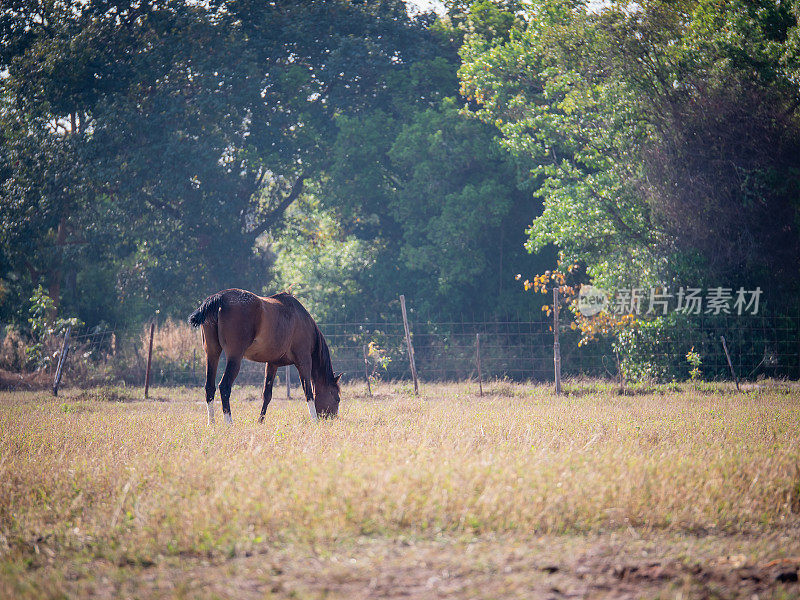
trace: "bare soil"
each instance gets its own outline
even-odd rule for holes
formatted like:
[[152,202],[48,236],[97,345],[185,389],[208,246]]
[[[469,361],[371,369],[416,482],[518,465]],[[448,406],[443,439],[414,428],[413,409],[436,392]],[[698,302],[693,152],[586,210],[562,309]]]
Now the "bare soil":
[[511,598],[557,599],[564,598],[683,598],[712,599],[799,598],[800,531],[790,530],[769,536],[649,534],[643,537],[632,529],[627,532],[582,536],[577,535],[545,536],[522,540],[516,537],[492,536],[422,540],[365,537],[340,543],[325,542],[318,545],[288,543],[256,553],[224,559],[204,559],[196,556],[170,557],[148,565],[114,564],[106,561],[64,562],[52,555],[37,566],[19,571],[15,589],[0,588],[0,592],[31,597],[153,598],[340,598],[344,599]]

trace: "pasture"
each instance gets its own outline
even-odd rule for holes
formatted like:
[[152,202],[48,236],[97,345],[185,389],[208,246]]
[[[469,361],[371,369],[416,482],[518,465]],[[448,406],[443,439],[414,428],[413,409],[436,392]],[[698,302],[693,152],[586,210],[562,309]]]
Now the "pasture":
[[729,385],[685,385],[634,389],[624,396],[606,384],[567,384],[568,395],[556,397],[549,386],[490,382],[482,399],[471,383],[423,385],[421,398],[414,397],[408,384],[382,384],[369,399],[361,386],[345,386],[339,419],[312,423],[303,400],[285,401],[278,388],[263,425],[257,425],[259,389],[235,388],[232,397],[233,426],[207,427],[202,389],[156,388],[145,403],[138,388],[65,389],[57,399],[44,392],[0,393],[0,597],[251,598],[560,598],[564,597],[783,598],[800,597],[800,394],[784,383],[768,382],[740,394]]

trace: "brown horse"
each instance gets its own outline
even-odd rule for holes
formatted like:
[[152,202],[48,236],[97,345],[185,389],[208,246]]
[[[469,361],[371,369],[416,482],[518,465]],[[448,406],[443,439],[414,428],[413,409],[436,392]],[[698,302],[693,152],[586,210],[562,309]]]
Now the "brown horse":
[[209,425],[214,423],[213,408],[216,374],[221,351],[225,351],[227,363],[219,388],[225,423],[232,423],[230,404],[231,389],[239,371],[242,359],[266,363],[262,406],[259,422],[263,422],[264,416],[272,395],[272,388],[278,367],[294,364],[298,371],[312,418],[337,416],[340,399],[339,375],[333,374],[328,346],[314,320],[298,300],[288,293],[281,293],[268,297],[261,297],[245,290],[228,289],[209,296],[189,318],[189,323],[195,327],[202,325],[202,336],[207,359],[206,381],[205,386]]

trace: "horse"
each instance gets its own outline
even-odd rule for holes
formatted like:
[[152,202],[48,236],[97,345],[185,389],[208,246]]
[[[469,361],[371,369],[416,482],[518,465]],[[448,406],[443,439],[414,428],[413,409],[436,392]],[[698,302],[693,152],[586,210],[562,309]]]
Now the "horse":
[[251,292],[239,289],[228,289],[209,296],[189,317],[189,323],[195,327],[202,326],[202,338],[207,360],[205,387],[209,426],[214,424],[213,404],[217,369],[221,351],[225,351],[227,362],[219,387],[224,420],[228,424],[232,423],[230,404],[231,389],[239,371],[242,359],[265,363],[265,377],[263,391],[263,402],[258,422],[263,423],[266,410],[271,400],[273,384],[278,367],[294,364],[298,370],[310,414],[315,421],[320,417],[336,417],[340,400],[339,374],[333,373],[328,345],[322,333],[309,313],[295,297],[284,292],[267,297],[261,297]]

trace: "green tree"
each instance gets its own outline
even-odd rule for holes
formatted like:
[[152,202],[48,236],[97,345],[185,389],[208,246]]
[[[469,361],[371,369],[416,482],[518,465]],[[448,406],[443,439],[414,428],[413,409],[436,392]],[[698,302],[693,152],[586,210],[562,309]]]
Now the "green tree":
[[[539,308],[514,280],[515,273],[546,266],[541,257],[525,256],[523,230],[541,210],[540,202],[525,189],[532,182],[517,177],[525,160],[504,154],[496,143],[497,128],[472,121],[458,110],[455,43],[465,28],[478,28],[502,39],[515,19],[512,8],[485,2],[480,7],[457,14],[448,22],[437,21],[431,29],[440,37],[437,58],[417,61],[398,71],[387,82],[387,100],[376,109],[337,117],[337,136],[319,193],[319,203],[347,237],[368,244],[370,261],[346,301],[340,301],[341,295],[331,296],[338,317],[356,319],[395,310],[396,297],[403,292],[421,311],[439,317],[459,318],[464,314],[499,316]],[[288,284],[285,267],[289,268],[300,289],[340,289],[335,269],[296,270],[295,265],[307,262],[299,255],[297,262],[278,259],[278,285]],[[304,254],[296,237],[303,234],[295,224],[276,240],[284,253]],[[326,252],[338,253],[337,245],[314,249],[320,265]],[[306,213],[305,219],[320,219],[319,213]],[[475,14],[492,21],[484,24]]]
[[[544,260],[527,255],[524,249],[524,228],[542,208],[517,179],[518,165],[495,144],[496,130],[463,116],[452,98],[391,114],[381,111],[339,119],[339,137],[332,153],[332,163],[320,191],[320,201],[350,238],[369,244],[371,260],[348,302],[336,302],[338,318],[359,318],[393,310],[392,304],[402,292],[423,312],[440,317],[460,318],[462,314],[496,315],[530,311],[532,302],[514,280],[515,273],[545,266]],[[303,287],[321,289],[338,284],[335,270],[309,270]],[[284,252],[303,252],[286,248],[294,243],[280,241]],[[293,241],[297,233],[284,233]]]
[[534,2],[504,44],[491,43],[479,34],[467,36],[462,51],[461,83],[476,116],[502,130],[504,146],[514,154],[531,158],[545,210],[529,230],[531,251],[556,243],[566,260],[583,262],[594,280],[607,287],[659,284],[737,284],[784,289],[797,286],[798,224],[798,161],[797,7],[777,2],[645,1],[632,8],[621,2],[592,11],[581,1],[541,0]]
[[632,93],[618,81],[605,81],[597,57],[604,47],[600,31],[581,2],[555,1],[533,3],[522,28],[514,30],[506,44],[491,44],[479,35],[469,36],[462,48],[463,65],[459,72],[463,90],[478,118],[494,124],[503,132],[502,145],[516,156],[530,157],[533,165],[530,176],[536,181],[534,194],[543,200],[544,210],[529,229],[529,250],[536,251],[553,244],[558,246],[565,260],[585,263],[592,277],[612,286],[623,279],[630,283],[645,282],[652,276],[653,257],[650,251],[658,236],[650,227],[649,208],[637,192],[642,178],[637,163],[625,159],[649,132],[636,109]]
[[[267,279],[268,262],[253,249],[256,238],[278,225],[286,209],[301,196],[305,183],[323,173],[337,132],[335,117],[388,103],[385,81],[415,60],[426,58],[433,47],[425,18],[411,20],[402,2],[251,2],[238,0],[204,3],[179,0],[108,3],[102,0],[79,2],[61,1],[43,3],[9,2],[0,9],[0,33],[4,42],[0,65],[9,75],[2,80],[2,226],[0,242],[5,289],[23,305],[31,288],[44,280],[57,310],[62,300],[77,307],[87,321],[137,320],[158,307],[168,314],[181,313],[211,290],[234,285],[256,288]],[[4,318],[24,314],[24,307],[4,301]]]
[[288,209],[282,232],[268,249],[275,254],[274,272],[275,277],[266,291],[273,293],[278,291],[289,290],[303,300],[305,306],[317,320],[335,320],[343,317],[358,318],[370,313],[377,300],[372,279],[377,258],[383,249],[379,241],[360,238],[347,231],[334,210],[322,208],[315,194],[310,193]]
[[441,107],[420,112],[401,129],[388,154],[400,184],[390,204],[391,215],[402,231],[398,256],[407,274],[405,279],[420,305],[430,311],[453,315],[462,311],[497,315],[523,308],[527,302],[520,303],[521,291],[514,281],[515,274],[534,265],[535,261],[524,256],[522,229],[540,212],[540,205],[518,184],[516,164],[505,156],[494,140],[496,130],[471,121],[460,114],[454,100],[446,100]]

